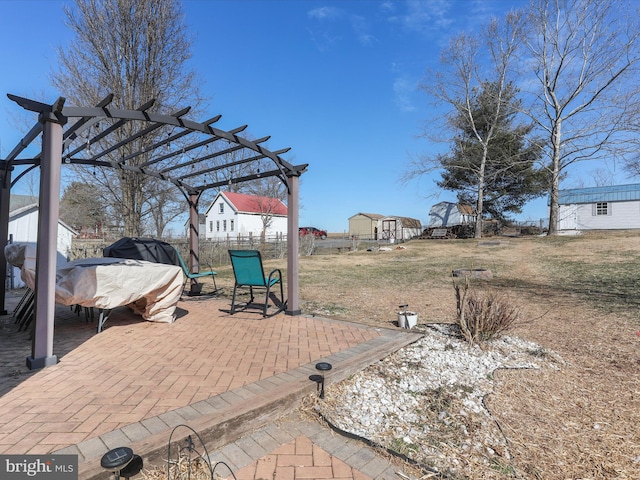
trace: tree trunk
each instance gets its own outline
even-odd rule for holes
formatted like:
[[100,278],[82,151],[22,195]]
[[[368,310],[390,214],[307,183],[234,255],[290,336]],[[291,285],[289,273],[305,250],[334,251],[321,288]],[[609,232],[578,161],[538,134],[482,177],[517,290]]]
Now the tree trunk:
[[551,138],[552,144],[552,179],[550,191],[549,223],[548,230],[548,235],[558,235],[558,212],[559,208],[558,204],[559,196],[559,184],[561,169],[560,149],[562,119],[557,119]]
[[477,202],[476,207],[476,214],[474,238],[482,238],[482,218],[484,194],[485,176],[485,171],[488,152],[488,147],[486,141],[483,145],[483,149],[482,158],[479,170],[478,177]]

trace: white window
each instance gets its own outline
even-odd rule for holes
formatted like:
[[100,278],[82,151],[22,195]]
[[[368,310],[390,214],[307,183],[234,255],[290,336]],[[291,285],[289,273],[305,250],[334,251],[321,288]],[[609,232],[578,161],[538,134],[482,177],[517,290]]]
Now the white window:
[[213,232],[213,221],[210,221],[209,224],[209,231],[212,232]]
[[226,233],[227,229],[227,220],[223,220],[223,231],[225,231]]
[[234,221],[232,218],[230,221],[230,231],[234,231]]
[[605,216],[610,214],[610,210],[609,206],[607,202],[597,202],[595,205],[595,215],[598,216]]
[[216,221],[216,231],[218,231],[219,233],[220,229],[220,221],[218,221],[220,220]]
[[224,213],[224,203],[221,202],[219,205],[219,213],[222,214]]

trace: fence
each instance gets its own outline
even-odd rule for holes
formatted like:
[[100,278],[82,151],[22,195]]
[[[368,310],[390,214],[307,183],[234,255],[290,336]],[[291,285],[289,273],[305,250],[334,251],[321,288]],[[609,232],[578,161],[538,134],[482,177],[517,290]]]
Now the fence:
[[[284,235],[266,237],[263,241],[260,237],[252,236],[230,236],[221,240],[199,239],[199,255],[200,263],[206,265],[226,265],[230,263],[228,249],[255,249],[260,250],[263,258],[268,259],[282,258],[286,257],[287,241]],[[74,239],[71,247],[70,260],[82,258],[102,257],[104,248],[114,243],[103,239]],[[184,259],[188,262],[189,254],[189,242],[187,238],[158,239],[170,244],[178,250]]]

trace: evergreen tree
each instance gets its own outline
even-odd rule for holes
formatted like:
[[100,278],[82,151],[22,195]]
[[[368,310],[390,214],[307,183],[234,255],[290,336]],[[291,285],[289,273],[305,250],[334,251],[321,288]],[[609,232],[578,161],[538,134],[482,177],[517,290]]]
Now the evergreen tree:
[[60,219],[78,232],[101,236],[105,225],[105,220],[108,216],[101,198],[97,195],[95,190],[92,186],[82,182],[74,181],[67,186],[61,199],[60,206]]
[[[545,170],[536,167],[536,163],[540,160],[541,152],[535,142],[528,138],[533,129],[532,125],[514,124],[520,107],[517,97],[518,90],[511,84],[507,84],[500,95],[496,94],[500,85],[486,81],[479,87],[474,89],[469,109],[451,118],[451,127],[459,132],[455,138],[450,153],[438,156],[442,170],[438,187],[458,193],[458,201],[476,206],[480,204],[484,207],[478,214],[506,221],[510,214],[520,213],[524,204],[532,199],[543,195],[548,187],[548,176]],[[490,138],[490,142],[480,142],[479,138]],[[484,198],[478,203],[479,194]]]

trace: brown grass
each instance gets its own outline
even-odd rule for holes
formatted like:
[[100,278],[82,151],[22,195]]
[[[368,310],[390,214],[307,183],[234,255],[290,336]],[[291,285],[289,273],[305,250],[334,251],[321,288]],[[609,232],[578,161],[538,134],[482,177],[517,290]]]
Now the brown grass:
[[[486,405],[506,435],[512,457],[509,462],[523,479],[640,479],[640,234],[636,232],[603,232],[574,237],[502,238],[499,244],[472,240],[441,241],[429,240],[408,242],[406,248],[386,252],[352,252],[348,254],[305,257],[300,260],[302,312],[376,325],[391,326],[395,323],[397,307],[403,303],[419,313],[420,322],[454,322],[456,317],[455,295],[451,283],[451,270],[458,268],[486,268],[492,270],[493,280],[474,282],[477,289],[487,288],[510,297],[519,306],[522,320],[511,333],[559,353],[568,364],[559,371],[496,371],[496,390],[486,400]],[[514,478],[506,472],[504,478]]]
[[[561,370],[502,370],[495,373],[496,389],[484,402],[507,438],[511,457],[505,460],[505,473],[491,478],[514,478],[514,469],[520,479],[640,479],[640,231],[592,233],[574,237],[493,238],[489,241],[465,240],[420,240],[406,243],[403,249],[300,257],[301,306],[304,313],[387,327],[396,325],[398,306],[406,304],[419,314],[419,323],[454,323],[456,319],[456,302],[451,280],[452,269],[491,269],[493,279],[472,281],[472,287],[506,296],[519,308],[520,320],[510,334],[532,341],[560,355],[567,363]],[[232,273],[224,267],[218,269],[220,285],[232,288]],[[267,261],[265,267],[285,267],[285,260]]]

